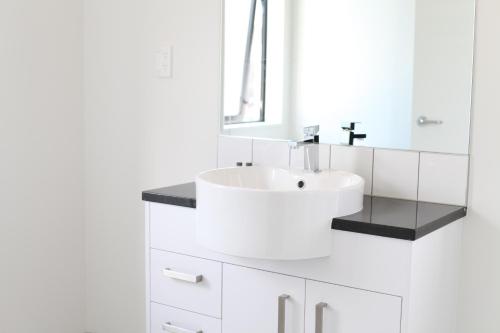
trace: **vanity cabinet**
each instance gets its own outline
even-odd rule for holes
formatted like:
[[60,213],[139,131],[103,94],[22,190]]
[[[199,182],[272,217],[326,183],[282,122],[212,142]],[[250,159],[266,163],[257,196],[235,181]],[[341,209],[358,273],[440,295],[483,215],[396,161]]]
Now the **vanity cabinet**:
[[462,222],[456,221],[416,241],[410,241],[337,230],[329,230],[332,244],[331,257],[294,261],[262,260],[230,256],[210,251],[196,243],[196,226],[195,209],[146,201],[146,264],[148,333],[324,333],[455,333],[455,303]]

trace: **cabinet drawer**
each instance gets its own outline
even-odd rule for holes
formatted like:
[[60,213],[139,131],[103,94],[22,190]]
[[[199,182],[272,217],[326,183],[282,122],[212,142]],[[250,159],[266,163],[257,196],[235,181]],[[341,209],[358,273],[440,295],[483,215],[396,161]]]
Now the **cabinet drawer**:
[[153,333],[164,333],[175,332],[196,333],[200,332],[207,333],[221,333],[221,321],[217,319],[170,307],[154,303],[151,303],[151,318],[150,325],[151,323],[150,332]]
[[[327,333],[333,332],[338,333],[358,333],[362,332],[379,333],[400,333],[401,325],[401,298],[394,296],[323,283],[312,281],[307,281],[306,286],[306,333],[314,333],[316,332]],[[322,326],[322,330],[318,328]]]
[[219,318],[221,317],[221,304],[222,264],[214,261],[207,260],[156,250],[151,250],[151,300],[163,304]]

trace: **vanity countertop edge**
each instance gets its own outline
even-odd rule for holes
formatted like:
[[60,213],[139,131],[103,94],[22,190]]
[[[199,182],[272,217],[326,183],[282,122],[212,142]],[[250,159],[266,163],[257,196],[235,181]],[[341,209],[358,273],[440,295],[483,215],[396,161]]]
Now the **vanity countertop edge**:
[[[399,199],[365,196],[363,210],[356,214],[332,219],[332,229],[391,238],[414,241],[466,216],[468,208],[461,206],[423,202]],[[144,191],[141,196],[143,201],[177,206],[189,208],[196,208],[196,186],[193,182]]]

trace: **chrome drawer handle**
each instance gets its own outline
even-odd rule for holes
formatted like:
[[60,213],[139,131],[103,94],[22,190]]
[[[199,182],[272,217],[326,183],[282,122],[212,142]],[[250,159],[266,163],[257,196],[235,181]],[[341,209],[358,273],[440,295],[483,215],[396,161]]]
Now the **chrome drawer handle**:
[[321,302],[316,305],[315,318],[315,333],[323,333],[323,314],[324,310],[328,305],[327,303]]
[[163,332],[164,331],[170,333],[203,333],[202,330],[190,330],[186,329],[176,326],[173,325],[169,322],[168,322],[162,325]]
[[165,268],[163,271],[163,275],[166,277],[173,279],[179,280],[191,283],[198,283],[202,281],[203,279],[203,275],[194,275],[180,272],[174,271],[169,268]]
[[290,298],[290,296],[285,294],[282,295],[278,297],[278,333],[285,333],[286,305],[286,300]]

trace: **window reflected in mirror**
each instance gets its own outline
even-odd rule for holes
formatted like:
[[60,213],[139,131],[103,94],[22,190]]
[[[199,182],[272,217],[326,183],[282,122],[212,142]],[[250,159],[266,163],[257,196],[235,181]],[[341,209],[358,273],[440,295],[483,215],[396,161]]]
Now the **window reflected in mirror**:
[[[250,0],[250,6],[247,1],[239,2],[233,2],[230,6],[238,7],[233,10],[241,15],[239,25],[247,17],[248,25],[246,33],[245,45],[238,44],[231,48],[231,43],[236,40],[227,39],[226,56],[229,59],[235,59],[234,68],[234,72],[230,72],[229,63],[226,78],[228,85],[236,90],[240,87],[239,99],[236,104],[234,100],[227,102],[233,102],[234,104],[228,104],[227,111],[224,115],[225,124],[237,124],[257,122],[265,122],[265,116],[266,64],[267,42],[267,0]],[[236,95],[237,91],[228,90],[228,98]],[[241,49],[244,45],[244,55],[241,54]],[[237,61],[239,56],[244,62]],[[238,71],[238,67],[241,71],[241,76]]]

